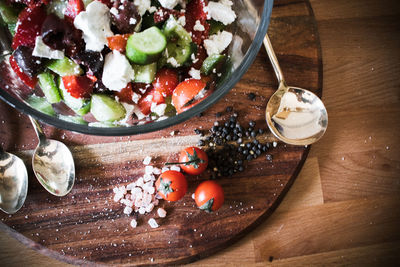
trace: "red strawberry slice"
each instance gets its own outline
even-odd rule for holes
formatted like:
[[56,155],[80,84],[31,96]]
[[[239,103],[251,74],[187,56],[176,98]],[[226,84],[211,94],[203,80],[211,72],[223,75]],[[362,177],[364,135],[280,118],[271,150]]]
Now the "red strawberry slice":
[[164,7],[160,7],[153,15],[154,23],[157,23],[162,22],[166,20],[172,15],[176,18],[180,18],[179,17],[184,15],[185,14],[176,10],[163,8]]
[[[186,9],[186,21],[185,28],[187,31],[192,33],[192,41],[199,45],[202,44],[203,40],[208,38],[208,35],[210,26],[207,22],[207,14],[204,10],[208,3],[207,0],[192,0],[187,4]],[[196,20],[199,20],[202,25],[204,26],[205,30],[203,31],[194,31],[193,28],[196,22]]]
[[15,72],[22,82],[23,82],[29,87],[33,89],[37,83],[38,79],[35,77],[30,77],[23,72],[22,71],[15,60],[13,56],[10,56],[9,60],[11,68],[12,68],[14,72]]
[[12,44],[12,48],[15,50],[18,46],[23,45],[31,47],[35,47],[35,38],[41,34],[41,28],[44,21],[46,17],[46,12],[44,8],[40,6],[35,6],[31,7],[27,7],[19,14],[18,19],[18,25]]
[[65,11],[64,16],[67,21],[71,23],[73,23],[73,22],[75,18],[80,12],[84,10],[84,5],[82,0],[69,0]]
[[86,98],[90,97],[90,96],[93,91],[93,84],[94,84],[92,80],[86,76],[63,76],[62,79],[65,89],[70,93],[72,97],[77,98]]

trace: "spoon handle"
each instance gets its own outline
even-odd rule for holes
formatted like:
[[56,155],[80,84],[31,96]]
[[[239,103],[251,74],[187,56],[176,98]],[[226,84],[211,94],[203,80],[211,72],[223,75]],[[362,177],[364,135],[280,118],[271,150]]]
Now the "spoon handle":
[[267,34],[266,34],[263,41],[265,47],[270,60],[276,75],[278,80],[279,84],[283,84],[286,88],[286,84],[283,73],[281,69],[275,53],[272,46],[271,42]]
[[30,115],[29,117],[30,119],[32,124],[34,127],[34,129],[38,137],[40,142],[44,141],[46,138],[44,133],[38,121],[32,117]]

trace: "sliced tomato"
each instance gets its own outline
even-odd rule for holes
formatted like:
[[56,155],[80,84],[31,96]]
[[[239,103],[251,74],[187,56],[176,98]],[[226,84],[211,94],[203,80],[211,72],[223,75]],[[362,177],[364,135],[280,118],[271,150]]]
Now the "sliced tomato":
[[122,35],[118,34],[110,37],[107,37],[108,45],[109,48],[113,50],[116,50],[122,53],[124,53],[126,48],[127,41],[130,35],[131,34],[124,34]]
[[155,24],[165,21],[172,15],[176,18],[180,18],[179,17],[184,15],[184,13],[178,11],[173,9],[167,9],[162,7],[158,7],[160,8],[154,13],[153,18]]
[[132,104],[133,102],[132,98],[133,94],[132,84],[130,83],[128,83],[126,87],[121,90],[120,92],[116,92],[115,94],[119,99],[119,101],[128,103]]
[[73,22],[75,18],[79,13],[85,9],[84,4],[82,0],[69,0],[64,14],[64,18],[69,22],[73,23]]
[[77,76],[71,75],[73,76],[63,76],[62,79],[65,89],[70,93],[72,97],[77,98],[86,98],[90,97],[90,96],[93,91],[93,86],[94,82],[89,78],[86,76]]
[[[201,45],[204,39],[208,39],[209,30],[210,26],[207,22],[207,14],[204,10],[208,3],[208,0],[191,0],[186,7],[186,16],[185,14],[186,20],[185,29],[192,34],[192,39],[197,45]],[[196,31],[193,29],[195,24],[197,20],[204,26],[205,30],[203,31]]]
[[155,90],[160,93],[163,97],[171,96],[174,90],[178,84],[179,83],[177,71],[173,69],[163,68],[158,71],[152,84]]
[[157,91],[153,88],[152,88],[144,94],[141,98],[138,103],[138,105],[144,115],[147,115],[151,113],[151,109],[152,103],[160,104],[165,103],[165,100],[163,96]]
[[178,84],[178,85],[175,89],[172,96],[172,102],[176,109],[177,113],[180,113],[188,109],[188,106],[192,106],[191,101],[199,94],[201,90],[205,88],[207,84],[204,81],[196,79],[188,79]]
[[24,83],[29,87],[33,89],[37,83],[38,81],[39,80],[35,77],[30,77],[23,72],[21,70],[14,58],[12,55],[9,59],[10,65],[13,70],[17,75],[23,83]]
[[35,38],[41,34],[41,28],[44,21],[47,15],[45,9],[40,6],[33,6],[31,7],[27,7],[19,14],[16,32],[14,36],[12,44],[12,48],[15,50],[18,46],[23,45],[30,47],[35,47]]

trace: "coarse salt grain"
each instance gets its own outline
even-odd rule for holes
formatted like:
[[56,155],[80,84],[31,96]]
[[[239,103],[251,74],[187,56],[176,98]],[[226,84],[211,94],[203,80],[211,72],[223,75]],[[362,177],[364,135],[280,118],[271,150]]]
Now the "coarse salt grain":
[[168,213],[164,210],[166,209],[160,208],[158,208],[157,211],[158,216],[161,218],[165,218],[167,214]]
[[161,170],[159,168],[155,167],[153,167],[153,174],[157,175],[161,174]]
[[144,160],[143,161],[144,166],[145,165],[149,165],[151,161],[152,158],[150,156],[146,156]]
[[130,223],[130,225],[132,228],[136,228],[137,226],[137,221],[134,219],[132,219]]
[[155,219],[154,218],[150,218],[148,221],[148,225],[149,224],[151,228],[158,228],[159,226]]
[[165,173],[164,172],[169,170],[169,168],[168,167],[164,167],[161,169],[161,173]]
[[123,211],[124,214],[130,215],[132,213],[133,209],[131,207],[127,206],[126,206]]
[[180,170],[181,170],[179,166],[172,165],[174,166],[171,166],[170,170],[172,170],[180,172]]
[[153,166],[146,166],[145,169],[145,174],[152,174],[153,172]]

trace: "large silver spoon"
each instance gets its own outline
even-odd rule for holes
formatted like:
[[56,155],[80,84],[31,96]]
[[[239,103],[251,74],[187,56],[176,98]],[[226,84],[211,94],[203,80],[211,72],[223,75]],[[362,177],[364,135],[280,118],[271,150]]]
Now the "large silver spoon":
[[38,145],[34,152],[32,160],[32,168],[38,180],[45,189],[52,194],[58,196],[64,196],[70,192],[74,184],[75,178],[75,169],[73,157],[70,151],[66,145],[58,141],[50,139],[46,139],[45,135],[37,120],[30,117],[32,123],[39,140]]
[[268,102],[266,109],[266,120],[269,128],[274,135],[283,142],[296,145],[306,145],[311,144],[319,140],[324,134],[327,128],[328,122],[328,117],[326,109],[320,98],[310,91],[300,88],[287,85],[272,46],[267,34],[264,39],[264,44],[279,83],[278,90],[273,94]]
[[27,170],[23,161],[18,157],[10,153],[5,152],[0,145],[0,209],[8,214],[12,214],[16,212],[21,208],[25,201],[27,195],[28,183],[28,175]]

